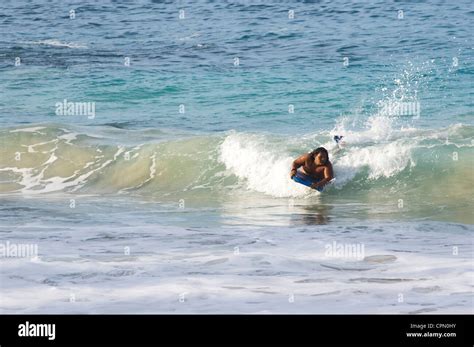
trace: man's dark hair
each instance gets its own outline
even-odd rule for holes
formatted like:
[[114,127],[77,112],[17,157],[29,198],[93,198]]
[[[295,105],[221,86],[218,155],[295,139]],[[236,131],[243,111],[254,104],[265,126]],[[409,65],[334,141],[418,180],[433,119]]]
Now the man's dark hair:
[[323,147],[319,147],[317,148],[311,152],[310,151],[310,156],[314,159],[320,152],[325,153],[328,161],[329,161],[329,155],[327,150]]

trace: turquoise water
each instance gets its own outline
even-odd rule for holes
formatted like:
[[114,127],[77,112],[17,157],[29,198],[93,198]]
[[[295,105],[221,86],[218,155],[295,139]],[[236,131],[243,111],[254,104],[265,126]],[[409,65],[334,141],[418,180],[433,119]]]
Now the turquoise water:
[[[3,312],[467,312],[469,299],[472,244],[474,165],[473,83],[474,79],[474,7],[471,1],[444,2],[318,1],[176,1],[99,2],[89,1],[8,1],[0,3],[0,233],[2,241],[39,243],[40,258],[33,262],[5,259]],[[321,145],[328,148],[337,180],[320,195],[289,180],[292,159]],[[365,244],[366,256],[394,255],[393,263],[328,258],[323,250],[333,242]],[[83,305],[72,308],[48,292],[52,286],[67,298],[71,291],[83,296]],[[88,113],[60,114],[57,106],[65,101],[92,105]],[[196,295],[188,306],[176,307],[170,304],[184,290]],[[400,291],[415,299],[404,306],[395,302]],[[287,306],[290,293],[300,293],[300,302]],[[331,138],[342,134],[346,142],[338,147]],[[148,293],[157,293],[155,305],[148,306]],[[125,246],[132,249],[133,260],[122,253]],[[134,296],[136,282],[145,294]],[[379,284],[384,275],[391,288]],[[264,288],[278,296],[258,292]]]
[[[229,130],[277,132],[291,135],[331,128],[341,114],[359,118],[371,114],[379,101],[392,96],[421,102],[422,117],[414,123],[418,127],[436,128],[459,122],[469,123],[473,104],[472,78],[474,71],[472,39],[474,9],[471,1],[400,3],[368,2],[353,3],[339,2],[229,2],[219,3],[206,1],[165,3],[147,1],[116,3],[74,2],[26,3],[13,1],[2,4],[1,31],[8,34],[1,39],[0,66],[2,75],[1,122],[5,124],[52,122],[95,125],[112,124],[127,128],[164,128],[204,132],[208,133]],[[55,104],[63,99],[96,103],[96,117],[92,121],[79,116],[63,119],[55,115]],[[15,57],[21,57],[21,65],[14,69]],[[75,9],[76,19],[69,19],[70,9]],[[288,113],[288,104],[294,105],[295,114]],[[185,114],[179,114],[179,104],[185,105]],[[294,19],[287,18],[289,9],[294,10]],[[130,57],[130,67],[124,65],[125,57]],[[236,56],[240,59],[240,66],[233,66]],[[398,10],[403,10],[403,19],[398,19]],[[178,19],[181,8],[186,18]],[[344,67],[345,56],[349,65]]]

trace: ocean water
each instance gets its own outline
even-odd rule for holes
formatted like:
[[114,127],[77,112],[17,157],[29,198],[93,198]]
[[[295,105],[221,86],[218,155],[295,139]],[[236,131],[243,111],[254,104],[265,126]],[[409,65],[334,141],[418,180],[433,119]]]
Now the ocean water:
[[[0,7],[0,313],[472,313],[474,121],[474,4],[470,1],[442,2],[318,1],[2,1]],[[320,146],[327,147],[337,179],[320,194],[288,179],[293,158]],[[57,108],[66,103],[88,103],[89,112],[60,113]],[[13,252],[23,245],[33,245],[35,251],[21,256]],[[332,136],[344,135],[344,144],[336,145]]]

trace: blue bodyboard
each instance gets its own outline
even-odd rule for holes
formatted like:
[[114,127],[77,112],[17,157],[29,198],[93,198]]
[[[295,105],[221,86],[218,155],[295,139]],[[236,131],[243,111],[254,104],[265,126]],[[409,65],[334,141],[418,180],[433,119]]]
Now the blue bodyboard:
[[[306,186],[311,187],[312,184],[315,183],[319,182],[321,180],[311,178],[311,177],[304,174],[298,171],[297,171],[296,175],[292,178],[293,180],[294,181],[301,184]],[[315,189],[319,191],[320,192],[324,191],[323,190],[323,187],[319,187]]]

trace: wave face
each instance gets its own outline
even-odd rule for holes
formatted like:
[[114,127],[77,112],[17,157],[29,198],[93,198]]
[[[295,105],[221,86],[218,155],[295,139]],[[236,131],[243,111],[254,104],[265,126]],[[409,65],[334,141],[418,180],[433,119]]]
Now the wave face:
[[[201,199],[222,194],[250,192],[276,198],[311,197],[320,194],[291,181],[288,176],[292,159],[320,145],[327,147],[335,170],[336,182],[326,189],[325,195],[366,195],[370,193],[403,197],[412,196],[420,200],[436,198],[471,203],[470,189],[473,185],[473,145],[474,127],[460,124],[437,130],[420,130],[413,128],[394,129],[389,118],[373,117],[368,120],[364,129],[359,131],[347,129],[342,118],[332,130],[294,138],[260,133],[229,132],[210,136],[171,138],[159,130],[134,131],[114,128],[92,133],[56,125],[41,125],[1,130],[0,140],[3,145],[0,161],[0,193],[42,194],[56,192],[99,194],[131,194],[141,196],[163,197],[177,195],[199,195]],[[331,141],[334,133],[345,134],[345,145],[339,148]]]

